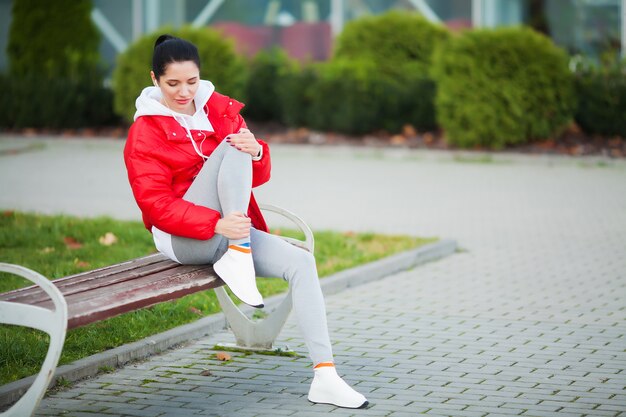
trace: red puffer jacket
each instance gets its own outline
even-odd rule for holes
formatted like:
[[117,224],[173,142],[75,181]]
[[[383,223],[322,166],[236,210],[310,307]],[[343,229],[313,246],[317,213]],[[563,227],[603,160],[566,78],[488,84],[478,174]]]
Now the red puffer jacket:
[[[153,225],[163,231],[173,235],[203,240],[210,239],[215,233],[215,225],[221,217],[219,212],[184,200],[182,197],[202,167],[204,161],[195,151],[187,135],[187,131],[171,116],[141,116],[131,126],[124,151],[124,157],[130,183],[136,201],[142,213],[143,221],[147,229],[151,230]],[[190,130],[194,140],[204,155],[209,155],[227,135],[246,127],[245,121],[239,113],[244,105],[226,96],[213,92],[204,109],[215,132]],[[258,140],[263,148],[262,159],[253,163],[253,188],[263,184],[269,180],[271,167],[269,148],[265,142]],[[252,194],[247,212],[254,227],[267,232],[267,225]]]

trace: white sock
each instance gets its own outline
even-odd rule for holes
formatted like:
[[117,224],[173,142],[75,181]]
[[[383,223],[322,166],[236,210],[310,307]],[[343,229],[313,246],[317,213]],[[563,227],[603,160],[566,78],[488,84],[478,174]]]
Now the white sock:
[[346,408],[362,408],[368,405],[368,401],[364,396],[353,389],[338,375],[334,366],[324,366],[314,369],[315,374],[308,396],[309,401],[316,403],[321,403],[330,404]]
[[258,308],[263,308],[263,299],[256,286],[256,278],[252,256],[250,249],[244,250],[240,246],[234,245],[230,245],[227,251],[213,266],[216,273],[228,286],[231,290],[239,299],[245,303]]

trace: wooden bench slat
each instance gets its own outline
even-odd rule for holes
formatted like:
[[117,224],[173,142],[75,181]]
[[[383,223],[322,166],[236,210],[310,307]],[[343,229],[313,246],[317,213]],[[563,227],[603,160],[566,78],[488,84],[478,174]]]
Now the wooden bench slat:
[[147,307],[162,302],[176,299],[189,294],[223,285],[223,281],[215,275],[212,268],[204,268],[155,280],[142,279],[130,288],[120,288],[116,291],[107,291],[96,297],[91,296],[87,299],[72,300],[72,295],[68,301],[68,328],[74,328],[141,308]]
[[[170,268],[166,270],[143,274],[132,277],[132,279],[109,281],[107,276],[105,279],[92,282],[93,286],[85,288],[80,292],[74,292],[70,294],[63,294],[68,305],[84,302],[87,302],[92,299],[100,299],[106,297],[123,297],[124,293],[136,288],[139,288],[156,283],[161,282],[162,287],[166,290],[169,285],[168,282],[172,282],[179,277],[193,274],[199,271],[208,276],[216,276],[210,265],[182,265],[176,264],[176,268]],[[44,308],[52,308],[52,301],[48,298],[43,298],[37,301],[29,299],[27,303],[33,305]],[[99,281],[104,281],[101,286]]]
[[[181,266],[169,260],[167,261],[162,261],[138,268],[117,273],[98,276],[88,279],[82,278],[76,282],[72,283],[65,281],[65,285],[60,290],[66,299],[75,294],[81,294],[87,292],[94,292],[101,288],[106,288],[121,283],[134,281],[143,277],[160,273],[172,271]],[[10,301],[36,305],[50,300],[42,290],[37,291],[25,291],[13,294],[10,298],[3,301]],[[56,286],[56,280],[52,281]]]
[[104,287],[89,289],[81,293],[72,294],[65,297],[68,305],[86,303],[92,300],[98,300],[104,298],[124,297],[126,293],[149,287],[154,289],[159,288],[165,293],[168,289],[182,279],[199,279],[207,276],[213,279],[217,277],[211,266],[203,265],[181,265],[173,269],[139,277],[135,279],[117,283]]
[[111,274],[115,274],[134,269],[140,268],[152,264],[164,261],[172,262],[165,256],[159,253],[149,255],[120,263],[80,273],[67,276],[62,278],[56,279],[60,284],[64,285],[65,281],[71,281],[69,282],[79,281],[84,278],[103,277]]
[[[224,284],[217,276],[211,265],[181,265],[171,261],[160,255],[150,256],[89,272],[66,277],[52,281],[55,285],[61,281],[60,289],[64,296],[68,305],[68,328],[78,327],[131,311],[174,299],[203,290],[215,288]],[[44,308],[53,308],[51,301],[43,291],[29,287],[2,294],[1,300],[40,306]]]
[[[156,264],[161,264],[165,267],[173,268],[179,265],[169,260],[164,256],[160,254],[153,254],[118,264],[57,279],[52,281],[64,295],[71,292],[70,288],[85,282],[93,282],[98,279],[103,279],[120,274],[133,270]],[[21,302],[31,304],[28,297],[32,295],[33,301],[37,300],[36,295],[47,297],[44,292],[36,286],[31,286],[19,289],[0,294],[0,301],[10,301]]]

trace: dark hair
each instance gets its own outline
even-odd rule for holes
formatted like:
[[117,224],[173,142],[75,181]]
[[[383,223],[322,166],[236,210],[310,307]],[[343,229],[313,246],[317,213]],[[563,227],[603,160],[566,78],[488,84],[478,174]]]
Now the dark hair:
[[194,61],[200,70],[200,60],[198,51],[196,46],[190,42],[167,34],[163,34],[156,40],[154,48],[152,64],[152,69],[157,80],[165,73],[167,65],[173,62]]

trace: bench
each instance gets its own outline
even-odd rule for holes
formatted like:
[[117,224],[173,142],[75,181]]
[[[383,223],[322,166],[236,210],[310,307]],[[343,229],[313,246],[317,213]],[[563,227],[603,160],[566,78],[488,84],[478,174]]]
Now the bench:
[[[216,275],[211,265],[181,265],[170,260],[161,254],[154,254],[118,264],[50,281],[36,272],[20,266],[0,263],[0,271],[13,273],[33,281],[36,285],[0,294],[0,323],[19,325],[39,329],[50,334],[50,343],[44,364],[33,384],[17,403],[0,416],[17,416],[32,415],[52,380],[63,346],[66,330],[82,326],[142,308],[204,290],[214,289],[227,321],[235,336],[238,348],[251,349],[272,349],[272,345],[283,326],[292,307],[290,291],[277,308],[263,320],[253,322],[241,311],[228,295],[223,286],[224,282]],[[305,236],[304,240],[282,237],[286,241],[311,252],[315,249],[312,231],[302,220],[292,213],[279,207],[265,204],[260,206],[262,210],[276,213],[290,220]]]

